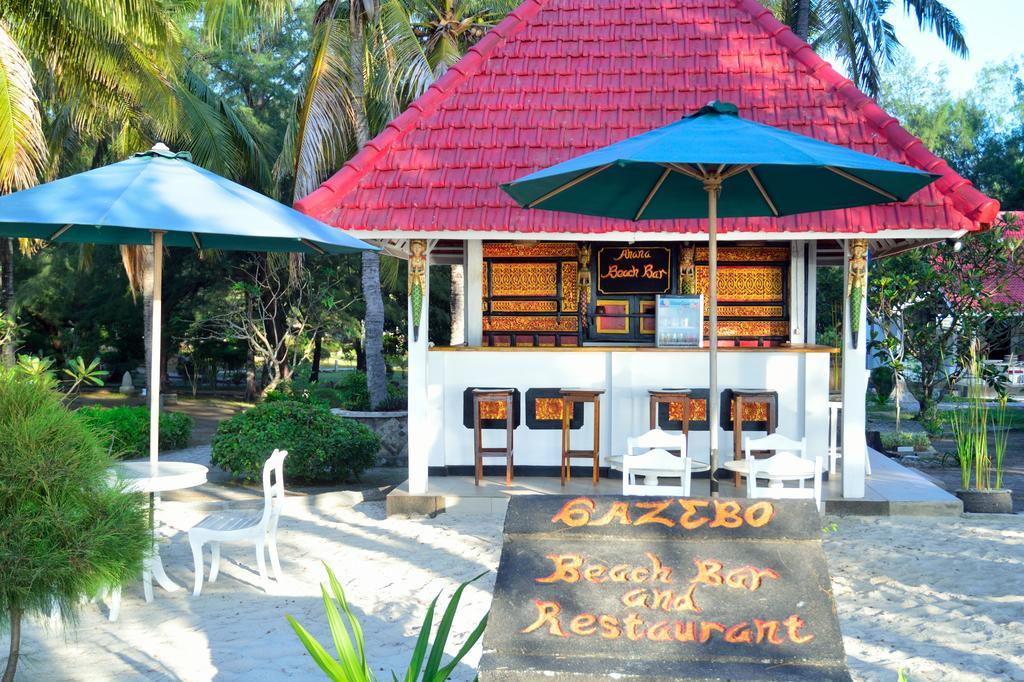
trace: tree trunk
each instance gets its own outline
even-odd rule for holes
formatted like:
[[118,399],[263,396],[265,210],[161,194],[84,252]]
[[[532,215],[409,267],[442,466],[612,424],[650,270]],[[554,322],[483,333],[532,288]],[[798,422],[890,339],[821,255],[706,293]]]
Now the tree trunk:
[[318,329],[314,334],[314,346],[312,356],[310,379],[310,383],[317,383],[319,380],[320,369],[322,356],[322,330]]
[[[0,276],[2,276],[2,298],[0,302],[3,312],[13,322],[15,314],[14,307],[14,240],[10,238],[1,238],[0,243]],[[16,363],[16,349],[17,341],[13,334],[4,345],[2,351],[4,364],[10,367]]]
[[453,264],[451,268],[451,293],[450,297],[451,331],[450,345],[455,346],[465,344],[465,317],[464,298],[465,292],[464,267],[460,264]]
[[21,623],[22,613],[19,609],[12,609],[10,615],[9,630],[10,628],[10,642],[9,655],[3,675],[2,682],[14,682],[17,664],[19,656],[20,648]]
[[363,345],[366,358],[367,383],[371,408],[376,408],[387,399],[387,380],[383,349],[384,308],[381,291],[379,255],[375,252],[362,251],[362,287],[366,305]]
[[797,36],[808,43],[809,35],[809,26],[810,4],[811,0],[798,0],[797,7],[797,17],[796,26],[794,30]]
[[[380,276],[380,258],[376,252],[362,251],[362,287],[365,305],[363,349],[366,355],[367,384],[371,407],[375,408],[387,399],[387,380],[383,349],[384,306],[382,298]],[[369,140],[370,130],[365,101],[364,75],[365,71],[364,54],[364,38],[365,22],[373,20],[377,8],[367,8],[364,3],[350,3],[350,62],[354,76],[350,84],[354,113],[355,132],[357,145],[361,150]]]
[[250,344],[247,350],[246,365],[246,377],[245,400],[251,402],[256,400],[258,390],[256,382],[256,372],[255,355]]

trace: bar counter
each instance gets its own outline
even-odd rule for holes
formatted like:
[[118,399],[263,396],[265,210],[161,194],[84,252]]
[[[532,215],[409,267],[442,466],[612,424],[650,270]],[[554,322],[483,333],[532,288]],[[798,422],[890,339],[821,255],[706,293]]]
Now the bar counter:
[[[601,461],[604,466],[607,456],[624,454],[627,439],[649,429],[649,389],[690,389],[708,395],[709,348],[659,348],[648,346],[589,345],[577,347],[433,347],[427,355],[427,398],[426,433],[429,444],[429,465],[437,472],[468,474],[473,461],[472,417],[466,406],[472,388],[516,388],[521,417],[515,432],[515,466],[548,467],[548,475],[557,475],[560,447],[559,403],[552,403],[561,388],[601,390]],[[771,391],[777,395],[777,431],[791,438],[807,438],[808,453],[826,455],[828,434],[829,354],[836,350],[827,346],[794,344],[760,348],[742,347],[719,348],[719,389]],[[690,455],[705,461],[709,458],[709,424],[690,425]],[[588,446],[594,417],[588,405],[578,426],[571,434],[573,448]],[[732,458],[733,434],[717,424],[722,460]],[[484,438],[496,442],[503,430],[485,431]]]
[[[433,352],[565,352],[578,353],[582,352],[617,353],[644,352],[667,353],[707,353],[710,347],[690,348],[618,345],[614,344],[598,345],[591,344],[580,346],[497,346],[493,347],[483,346],[433,346],[428,349]],[[722,346],[718,348],[719,353],[749,352],[754,353],[822,353],[838,354],[840,349],[833,347],[811,344],[788,344],[772,347],[752,347]]]

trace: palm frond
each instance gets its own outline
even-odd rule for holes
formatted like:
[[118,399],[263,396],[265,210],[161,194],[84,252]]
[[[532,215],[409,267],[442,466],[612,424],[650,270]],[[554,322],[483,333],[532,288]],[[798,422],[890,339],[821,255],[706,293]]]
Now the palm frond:
[[8,31],[5,23],[0,22],[0,192],[6,193],[34,185],[44,171],[47,150],[42,128],[42,122],[30,64]]
[[903,4],[905,10],[908,14],[913,13],[921,30],[933,32],[956,55],[963,58],[968,58],[969,54],[963,27],[958,17],[940,0],[904,0]]

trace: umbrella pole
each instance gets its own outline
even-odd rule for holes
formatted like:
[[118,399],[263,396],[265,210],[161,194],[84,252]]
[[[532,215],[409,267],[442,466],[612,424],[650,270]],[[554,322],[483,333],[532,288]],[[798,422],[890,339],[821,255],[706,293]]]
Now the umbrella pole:
[[718,452],[718,432],[719,410],[717,364],[718,341],[717,270],[717,198],[720,187],[720,182],[705,181],[705,188],[708,194],[708,224],[709,244],[708,248],[709,274],[708,288],[709,304],[709,376],[708,415],[710,446],[710,493],[712,497],[719,497],[719,486],[716,474],[719,465]]
[[159,450],[160,371],[161,345],[162,294],[163,244],[163,232],[153,231],[153,290],[152,313],[152,331],[149,386],[150,390],[150,427],[149,450],[151,466],[156,467],[158,462]]

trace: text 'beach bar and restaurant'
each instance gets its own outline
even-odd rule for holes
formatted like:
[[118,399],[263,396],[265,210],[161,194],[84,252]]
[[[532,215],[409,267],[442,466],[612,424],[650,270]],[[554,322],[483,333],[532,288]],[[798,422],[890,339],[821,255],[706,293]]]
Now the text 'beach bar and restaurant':
[[[652,426],[687,431],[689,456],[707,461],[711,428],[717,428],[723,461],[733,459],[735,396],[741,395],[742,434],[761,434],[770,429],[807,443],[807,456],[827,458],[830,440],[830,390],[844,437],[839,472],[843,498],[864,498],[867,456],[865,437],[867,257],[880,258],[927,243],[983,229],[997,216],[998,204],[975,189],[777,20],[756,0],[526,0],[337,173],[296,207],[409,260],[409,493],[428,495],[432,476],[474,474],[474,388],[513,388],[510,396],[478,396],[485,438],[504,447],[509,423],[514,429],[515,474],[559,475],[564,389],[585,401],[568,411],[572,447],[589,448],[596,437],[601,467]],[[629,221],[521,208],[499,186],[551,165],[677,120],[715,99],[735,103],[742,117],[934,173],[939,179],[904,202],[775,218],[728,218],[718,221],[718,395],[710,396],[707,335],[708,231],[704,220]],[[465,287],[465,345],[433,347],[428,338],[428,272],[431,264],[463,264]],[[827,264],[844,266],[844,338],[839,349],[816,344],[816,269]],[[708,424],[708,400],[720,401],[720,423]],[[837,352],[841,375],[830,387],[830,355]],[[651,397],[660,389],[679,389],[673,394]]]

